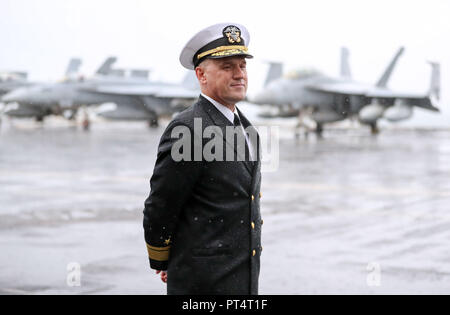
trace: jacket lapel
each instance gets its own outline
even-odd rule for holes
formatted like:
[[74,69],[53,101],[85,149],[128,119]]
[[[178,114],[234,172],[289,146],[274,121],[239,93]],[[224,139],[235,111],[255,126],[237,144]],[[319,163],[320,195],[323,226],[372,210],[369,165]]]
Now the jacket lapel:
[[[204,109],[210,117],[215,125],[221,128],[224,141],[234,148],[234,150],[238,155],[237,148],[238,147],[226,140],[226,127],[228,126],[235,127],[218,109],[205,98],[202,96],[200,96],[198,104]],[[254,170],[252,166],[254,163],[246,161],[241,161],[245,166],[249,173],[253,176],[253,172]],[[245,117],[245,121],[248,125],[248,121]],[[237,112],[241,115],[240,111]],[[245,128],[244,122],[242,122]]]
[[243,125],[245,129],[256,135],[256,144],[255,141],[254,141],[250,143],[252,151],[252,155],[253,153],[255,157],[256,155],[256,161],[254,162],[258,162],[260,158],[259,150],[260,146],[260,139],[259,134],[256,129],[250,122],[242,112],[236,107],[240,118]]
[[256,129],[242,113],[238,108],[238,112],[242,122],[242,123],[246,129],[247,128],[253,129],[253,132],[256,132],[257,138],[257,143],[252,143],[252,149],[256,154],[256,158],[257,156],[256,162],[250,162],[248,163],[252,163],[252,190],[254,190],[257,183],[257,175],[261,168],[261,151],[260,138],[259,134],[256,130]]

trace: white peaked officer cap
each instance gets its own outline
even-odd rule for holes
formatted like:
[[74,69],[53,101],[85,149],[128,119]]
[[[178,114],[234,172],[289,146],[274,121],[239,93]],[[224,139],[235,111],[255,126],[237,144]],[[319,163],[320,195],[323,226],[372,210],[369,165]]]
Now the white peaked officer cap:
[[213,25],[202,30],[189,40],[182,50],[180,57],[180,61],[183,67],[193,71],[200,63],[206,59],[211,58],[215,59],[220,58],[224,58],[234,56],[243,56],[247,58],[253,58],[253,56],[248,53],[248,46],[250,42],[250,36],[248,31],[243,25],[234,23],[222,23]]

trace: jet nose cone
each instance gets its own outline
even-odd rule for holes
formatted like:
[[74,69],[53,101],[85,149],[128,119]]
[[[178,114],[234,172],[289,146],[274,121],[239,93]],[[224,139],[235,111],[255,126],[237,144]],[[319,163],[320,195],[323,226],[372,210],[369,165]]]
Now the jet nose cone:
[[270,93],[268,91],[264,90],[257,93],[250,98],[249,99],[250,102],[261,105],[268,104],[270,104],[270,96],[269,98]]
[[10,92],[10,93],[5,94],[1,99],[2,102],[7,103],[13,102],[15,98],[14,93]]
[[23,92],[19,90],[18,90],[7,93],[1,99],[2,102],[7,103],[21,102],[23,97]]
[[6,94],[2,97],[0,98],[1,102],[5,103],[9,103],[12,102],[12,98],[13,99],[10,94],[12,93],[7,93],[9,94]]

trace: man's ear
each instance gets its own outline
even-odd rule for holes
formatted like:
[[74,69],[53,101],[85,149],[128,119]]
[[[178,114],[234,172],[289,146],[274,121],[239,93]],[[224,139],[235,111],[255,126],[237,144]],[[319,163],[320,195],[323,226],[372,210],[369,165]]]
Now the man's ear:
[[204,69],[201,67],[196,67],[195,70],[197,78],[200,84],[206,84],[206,78]]

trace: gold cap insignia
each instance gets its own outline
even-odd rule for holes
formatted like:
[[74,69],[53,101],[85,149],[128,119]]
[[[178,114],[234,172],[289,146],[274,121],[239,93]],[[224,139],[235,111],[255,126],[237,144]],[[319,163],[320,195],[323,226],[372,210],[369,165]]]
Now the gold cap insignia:
[[224,36],[227,37],[230,44],[239,43],[241,42],[241,31],[238,27],[234,26],[227,26],[223,31]]

